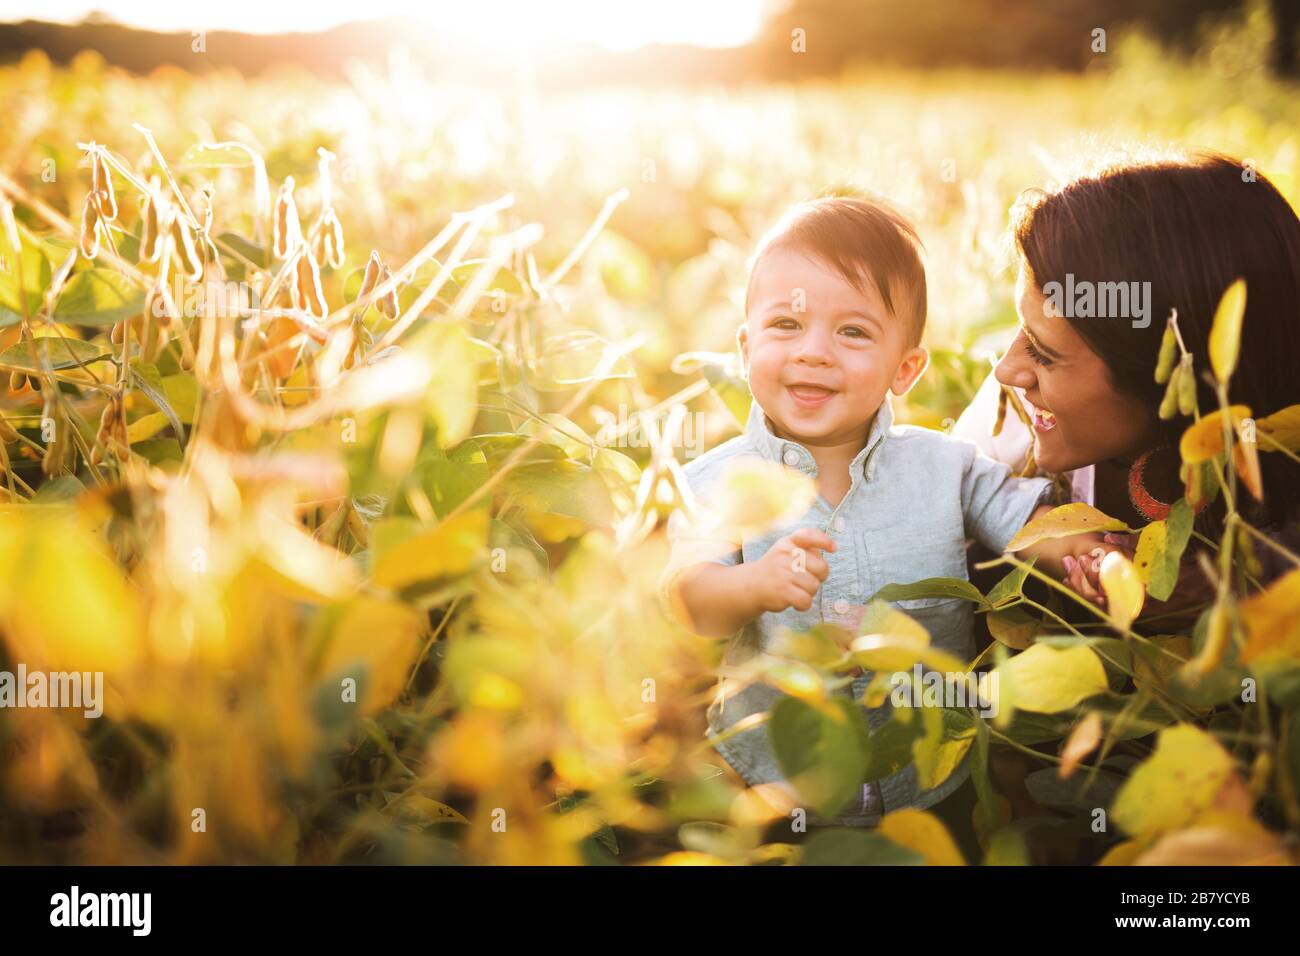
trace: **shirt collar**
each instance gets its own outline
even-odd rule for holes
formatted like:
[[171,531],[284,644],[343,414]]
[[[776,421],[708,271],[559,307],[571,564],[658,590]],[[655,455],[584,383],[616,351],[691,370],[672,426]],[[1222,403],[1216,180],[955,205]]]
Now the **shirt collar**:
[[[779,462],[808,474],[816,474],[816,464],[811,452],[803,445],[797,442],[777,437],[773,432],[765,414],[757,401],[752,401],[746,427],[746,435],[766,459]],[[860,470],[865,473],[869,456],[877,445],[886,435],[894,420],[893,410],[887,395],[875,416],[866,443],[850,464],[850,474]]]

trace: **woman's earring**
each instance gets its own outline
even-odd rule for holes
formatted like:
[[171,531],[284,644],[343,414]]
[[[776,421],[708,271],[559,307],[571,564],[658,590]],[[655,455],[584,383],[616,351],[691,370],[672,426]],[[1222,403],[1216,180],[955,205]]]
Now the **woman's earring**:
[[1167,518],[1171,509],[1171,504],[1160,500],[1150,493],[1145,481],[1145,469],[1155,449],[1150,449],[1139,456],[1134,462],[1129,471],[1127,483],[1130,501],[1135,509],[1149,521],[1161,521]]

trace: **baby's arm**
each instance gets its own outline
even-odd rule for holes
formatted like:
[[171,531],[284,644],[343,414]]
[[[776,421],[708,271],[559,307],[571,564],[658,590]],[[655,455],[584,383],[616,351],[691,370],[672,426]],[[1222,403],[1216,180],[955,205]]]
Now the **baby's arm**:
[[827,534],[812,528],[804,528],[780,539],[758,561],[729,565],[706,561],[688,566],[674,576],[668,586],[669,607],[680,622],[699,634],[714,637],[728,637],[765,612],[779,612],[791,607],[808,610],[817,591],[830,570],[820,551],[835,551],[835,543]]
[[[1046,479],[1012,477],[1008,465],[993,461],[975,451],[974,446],[964,443],[963,503],[969,532],[992,550],[1001,552],[1021,527],[1053,510],[1053,505],[1043,500],[1051,491]],[[1082,533],[1060,538],[1045,539],[1019,551],[1020,556],[1035,557],[1037,567],[1059,580],[1063,580],[1078,593],[1096,602],[1100,591],[1092,553],[1097,547],[1104,551],[1123,550],[1097,534]],[[1032,510],[1026,519],[1026,511],[1032,504]]]
[[[1021,555],[1037,558],[1036,566],[1063,581],[1079,594],[1104,606],[1104,599],[1099,582],[1100,557],[1112,551],[1125,551],[1099,533],[1079,533],[1060,538],[1045,539],[1022,550]],[[1044,505],[1036,508],[1030,520],[1038,518],[1052,510],[1052,506]]]

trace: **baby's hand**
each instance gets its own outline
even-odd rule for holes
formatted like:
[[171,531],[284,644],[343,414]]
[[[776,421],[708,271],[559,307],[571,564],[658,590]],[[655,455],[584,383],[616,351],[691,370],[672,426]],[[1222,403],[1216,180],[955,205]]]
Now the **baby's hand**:
[[1132,541],[1132,536],[1112,534],[1100,535],[1094,533],[1073,535],[1067,539],[1069,553],[1061,558],[1066,572],[1065,583],[1077,593],[1105,610],[1106,598],[1100,583],[1100,569],[1102,561],[1106,554],[1117,550],[1132,560],[1135,546]]
[[813,528],[804,528],[778,540],[758,561],[751,563],[750,580],[754,595],[762,611],[779,612],[791,607],[803,611],[811,608],[814,595],[829,575],[829,567],[819,551],[836,551],[836,544],[830,536]]

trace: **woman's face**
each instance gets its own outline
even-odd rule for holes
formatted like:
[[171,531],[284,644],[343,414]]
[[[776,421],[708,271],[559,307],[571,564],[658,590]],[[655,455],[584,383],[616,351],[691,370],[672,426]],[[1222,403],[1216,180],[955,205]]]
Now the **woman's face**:
[[[1116,389],[1105,364],[1067,320],[1046,309],[1045,297],[1022,260],[1016,286],[1016,305],[1022,327],[995,370],[997,381],[1021,389],[1032,407],[1035,461],[1044,471],[1061,472],[1112,459],[1131,460],[1154,444],[1154,414],[1143,402]],[[1103,318],[1083,321],[1115,321]]]

